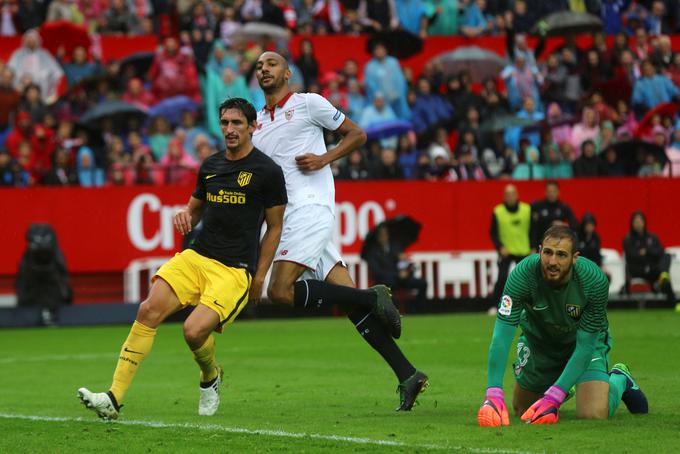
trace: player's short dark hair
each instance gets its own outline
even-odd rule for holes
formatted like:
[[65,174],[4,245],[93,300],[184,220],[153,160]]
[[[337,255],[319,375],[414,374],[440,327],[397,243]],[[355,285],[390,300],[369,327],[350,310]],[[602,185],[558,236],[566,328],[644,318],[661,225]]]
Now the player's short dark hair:
[[548,180],[545,185],[546,187],[550,186],[554,186],[558,188],[559,190],[559,184],[557,180]]
[[572,243],[572,253],[576,252],[578,247],[578,237],[576,232],[568,226],[564,225],[553,225],[546,230],[542,237],[541,242],[541,246],[547,238],[551,238],[560,240],[563,239],[569,239]]
[[241,98],[226,98],[219,107],[219,116],[221,117],[225,110],[234,109],[238,110],[242,112],[246,119],[248,124],[254,123],[256,121],[257,115],[256,111],[254,107],[250,102],[245,99]]

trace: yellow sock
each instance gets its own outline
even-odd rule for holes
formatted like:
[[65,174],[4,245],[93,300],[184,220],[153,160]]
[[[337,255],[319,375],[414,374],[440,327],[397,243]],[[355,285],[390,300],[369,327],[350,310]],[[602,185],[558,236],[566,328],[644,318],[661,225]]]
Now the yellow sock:
[[121,349],[110,390],[116,398],[118,404],[120,405],[137,371],[138,367],[151,350],[154,338],[156,334],[156,330],[148,327],[136,321],[132,325],[130,332]]
[[200,348],[192,351],[196,362],[199,366],[201,370],[201,382],[208,382],[217,377],[218,369],[215,357],[215,342],[212,333]]

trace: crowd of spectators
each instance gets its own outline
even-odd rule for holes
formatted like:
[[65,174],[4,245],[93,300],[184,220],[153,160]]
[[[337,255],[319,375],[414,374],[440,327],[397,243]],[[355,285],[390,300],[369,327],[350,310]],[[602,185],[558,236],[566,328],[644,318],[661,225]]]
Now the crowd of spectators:
[[[320,93],[367,130],[395,120],[411,121],[412,132],[373,141],[332,166],[337,179],[419,179],[449,181],[503,178],[526,179],[637,175],[642,176],[680,176],[680,129],[675,108],[649,115],[648,111],[680,99],[680,54],[673,52],[669,35],[679,31],[680,3],[673,1],[604,0],[600,1],[470,0],[238,0],[231,2],[188,0],[172,2],[157,0],[7,0],[0,9],[0,36],[22,35],[22,44],[7,62],[0,61],[0,186],[75,185],[86,186],[181,183],[191,181],[200,161],[223,147],[216,108],[225,97],[245,97],[260,110],[265,100],[253,76],[255,60],[264,49],[275,49],[287,57],[293,73],[291,84],[294,90]],[[427,62],[419,73],[403,67],[379,40],[372,48],[372,59],[362,68],[352,59],[339,68],[321,74],[312,40],[302,40],[298,57],[294,59],[285,39],[242,41],[238,31],[248,22],[268,22],[300,35],[368,33],[402,29],[424,38],[435,35],[506,36],[509,64],[495,77],[475,81],[469,72],[446,73],[441,63]],[[163,37],[148,70],[118,62],[101,63],[96,46],[57,50],[54,55],[43,48],[37,28],[46,22],[59,20],[82,24],[93,34],[156,35]],[[601,16],[604,31],[594,35],[592,48],[578,48],[572,38],[552,52],[544,53],[543,39],[533,48],[526,36],[543,16],[558,10],[586,11]],[[162,101],[182,97],[188,107],[177,115],[129,115],[86,124],[81,119],[96,106],[120,99],[149,114]],[[520,118],[533,125],[517,123],[500,129],[487,126],[492,117]],[[326,141],[331,148],[337,139],[329,131]]]

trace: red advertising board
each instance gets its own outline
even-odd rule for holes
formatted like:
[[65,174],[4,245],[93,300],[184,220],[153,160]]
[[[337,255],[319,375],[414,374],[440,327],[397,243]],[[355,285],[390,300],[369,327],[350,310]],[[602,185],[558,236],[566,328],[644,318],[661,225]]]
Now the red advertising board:
[[[0,275],[15,275],[20,257],[25,247],[25,231],[31,222],[49,222],[55,227],[70,270],[78,272],[123,271],[133,259],[151,256],[168,256],[178,249],[182,239],[173,230],[171,218],[176,207],[186,203],[193,188],[178,186],[159,187],[115,187],[95,189],[63,188],[6,189],[0,191],[0,235],[3,247],[0,256]],[[492,208],[500,202],[505,181],[480,183],[378,182],[337,183],[337,241],[345,253],[358,252],[366,232],[381,220],[400,214],[408,214],[424,225],[419,239],[411,251],[463,251],[492,249],[489,233]],[[680,217],[676,212],[675,194],[680,194],[680,179],[599,179],[595,180],[573,180],[561,182],[562,199],[570,204],[579,218],[588,210],[596,216],[604,247],[619,249],[627,231],[630,214],[639,208],[647,212],[650,229],[658,234],[665,245],[680,245]],[[522,199],[529,202],[542,197],[544,184],[540,182],[517,183]]]

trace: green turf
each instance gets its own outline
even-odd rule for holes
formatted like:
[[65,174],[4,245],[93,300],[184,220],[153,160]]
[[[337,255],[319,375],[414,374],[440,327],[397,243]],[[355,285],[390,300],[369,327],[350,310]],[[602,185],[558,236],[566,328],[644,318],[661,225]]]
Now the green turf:
[[[238,322],[217,338],[218,358],[225,370],[222,406],[216,416],[209,418],[196,416],[198,371],[182,339],[181,324],[170,324],[160,328],[151,356],[144,362],[126,399],[120,423],[100,423],[74,397],[79,386],[102,391],[108,387],[118,351],[129,327],[6,330],[0,332],[0,452],[318,452],[326,449],[341,452],[426,452],[433,451],[492,452],[676,452],[680,451],[680,315],[671,311],[610,312],[610,320],[615,341],[610,360],[626,362],[650,400],[649,416],[631,416],[622,405],[612,421],[576,421],[573,400],[564,405],[558,426],[526,426],[513,417],[511,426],[497,430],[476,427],[476,413],[484,394],[487,350],[494,319],[483,315],[441,315],[404,318],[404,335],[399,344],[416,365],[430,375],[431,386],[411,413],[394,413],[397,403],[396,382],[387,366],[367,347],[345,319],[321,319]],[[52,421],[25,420],[6,415],[66,418]],[[123,424],[148,421],[164,423],[165,427]],[[361,440],[333,440],[331,436],[354,437]],[[508,370],[505,390],[510,390],[511,378]],[[318,433],[321,437],[292,435]]]

